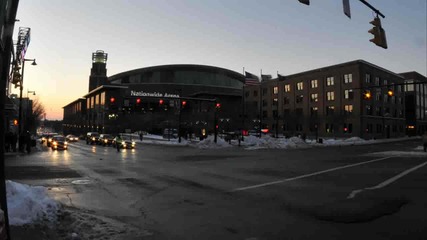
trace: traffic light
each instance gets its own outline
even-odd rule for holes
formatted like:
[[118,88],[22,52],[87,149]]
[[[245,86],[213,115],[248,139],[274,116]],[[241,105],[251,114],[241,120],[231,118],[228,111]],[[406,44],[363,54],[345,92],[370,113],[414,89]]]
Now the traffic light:
[[111,104],[115,103],[115,100],[117,100],[113,97],[110,98],[110,102]]
[[387,92],[388,96],[391,97],[395,94],[394,93],[393,90],[389,89]]
[[136,99],[136,103],[138,106],[141,102],[141,99],[139,98]]
[[13,120],[13,125],[16,126],[18,125],[18,120],[16,119]]
[[371,99],[372,96],[370,91],[366,90],[365,90],[363,94],[364,99],[368,100]]
[[159,104],[161,107],[164,103],[164,100],[162,99],[159,100]]
[[220,103],[216,103],[215,108],[219,110],[221,108],[221,104]]
[[299,2],[307,5],[310,5],[310,0],[299,0]]
[[185,100],[181,102],[181,107],[184,108],[185,108],[185,107],[187,103]]
[[387,45],[386,37],[384,29],[382,28],[380,18],[377,16],[370,22],[374,27],[368,31],[370,33],[374,35],[374,38],[369,40],[378,46],[383,47],[381,48],[387,49],[388,46]]
[[21,75],[19,71],[20,69],[20,67],[14,67],[13,71],[13,75],[11,83],[14,84],[15,88],[19,86],[20,86],[21,82]]

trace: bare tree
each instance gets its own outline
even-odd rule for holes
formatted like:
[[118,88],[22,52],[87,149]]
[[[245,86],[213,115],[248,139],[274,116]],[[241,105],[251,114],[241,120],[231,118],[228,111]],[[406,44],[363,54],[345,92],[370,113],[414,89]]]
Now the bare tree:
[[45,108],[44,106],[38,98],[36,98],[32,100],[32,110],[31,114],[28,115],[27,120],[27,127],[29,131],[34,132],[35,132],[38,126],[40,126],[41,121],[45,113]]

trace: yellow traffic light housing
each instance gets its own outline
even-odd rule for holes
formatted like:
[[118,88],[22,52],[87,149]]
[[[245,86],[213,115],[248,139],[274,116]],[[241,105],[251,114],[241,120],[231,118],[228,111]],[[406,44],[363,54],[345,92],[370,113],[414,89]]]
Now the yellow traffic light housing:
[[392,97],[394,94],[393,89],[392,91],[391,89],[387,91],[388,96]]
[[374,27],[368,31],[370,33],[374,35],[374,38],[369,40],[378,46],[382,47],[382,48],[386,49],[388,48],[386,38],[385,32],[381,25],[381,22],[379,17],[377,16],[370,22]]

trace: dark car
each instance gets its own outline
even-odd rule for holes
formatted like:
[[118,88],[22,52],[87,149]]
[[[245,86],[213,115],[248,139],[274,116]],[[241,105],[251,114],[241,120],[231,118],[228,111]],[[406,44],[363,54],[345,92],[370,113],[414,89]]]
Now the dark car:
[[57,135],[53,137],[51,143],[50,143],[52,150],[60,150],[60,149],[64,150],[68,149],[68,142],[67,142],[65,137]]
[[113,144],[114,138],[111,134],[101,134],[99,138],[98,144],[105,146],[111,146]]
[[59,134],[56,133],[44,133],[46,134],[42,135],[42,145],[45,141],[46,142],[46,146],[49,147],[51,146],[52,138],[57,135]]
[[120,135],[116,137],[115,137],[113,141],[113,146],[120,149],[120,148],[129,149],[134,149],[136,144],[135,141],[132,140],[132,137],[128,136]]
[[99,140],[99,136],[100,136],[98,132],[88,132],[86,136],[86,144],[97,144],[97,143]]

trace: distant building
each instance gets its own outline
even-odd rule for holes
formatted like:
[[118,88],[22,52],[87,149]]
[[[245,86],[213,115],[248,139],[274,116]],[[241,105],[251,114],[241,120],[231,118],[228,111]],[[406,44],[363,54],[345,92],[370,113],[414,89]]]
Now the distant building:
[[[246,126],[250,129],[259,129],[260,123],[263,130],[268,130],[274,134],[283,134],[287,136],[304,135],[315,137],[350,137],[357,136],[367,139],[378,138],[400,137],[405,135],[404,98],[403,84],[405,80],[402,76],[363,60],[358,60],[317,69],[260,82],[261,86],[245,86],[245,104]],[[392,91],[390,97],[387,91]]]
[[405,105],[406,127],[406,131],[408,135],[421,135],[427,131],[427,77],[415,72],[407,72],[405,73],[400,73],[400,75],[404,77],[406,82],[405,89]]

